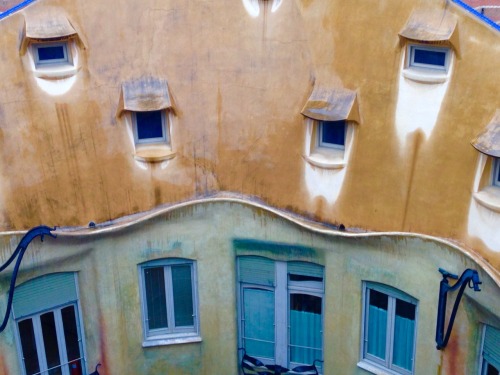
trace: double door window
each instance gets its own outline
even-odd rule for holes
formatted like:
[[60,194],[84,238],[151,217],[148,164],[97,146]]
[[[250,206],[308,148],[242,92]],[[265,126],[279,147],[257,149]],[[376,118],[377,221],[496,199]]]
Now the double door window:
[[32,316],[17,322],[20,341],[22,352],[22,360],[26,375],[44,374],[45,375],[83,375],[83,362],[80,335],[77,316],[76,305],[72,304],[63,307]]
[[268,364],[277,364],[287,367],[292,367],[302,364],[311,364],[316,360],[323,360],[323,300],[324,294],[323,267],[312,263],[302,262],[281,262],[259,257],[238,257],[239,279],[239,328],[240,346],[245,348],[246,353]]
[[79,317],[77,283],[77,276],[73,273],[55,273],[45,275],[28,281],[16,287],[13,302],[13,314],[15,319],[17,332],[17,341],[23,375],[86,375],[81,324]]

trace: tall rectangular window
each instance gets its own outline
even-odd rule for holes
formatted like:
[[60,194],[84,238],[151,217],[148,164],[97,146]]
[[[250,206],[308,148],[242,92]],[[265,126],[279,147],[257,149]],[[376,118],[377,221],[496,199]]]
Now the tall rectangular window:
[[57,374],[66,375],[83,374],[83,358],[80,343],[80,330],[77,321],[76,305],[69,305],[23,319],[17,322],[25,374],[32,375],[41,373],[46,374]]
[[267,364],[276,364],[286,367],[292,367],[300,365],[311,365],[314,361],[323,359],[323,304],[324,296],[323,267],[312,263],[302,262],[283,262],[261,257],[247,256],[238,258],[239,304],[239,330],[240,346],[244,348],[247,354],[258,359]]
[[395,371],[402,374],[414,374],[414,360],[416,325],[417,301],[412,297],[402,292],[388,286],[372,283],[364,283],[364,316],[362,346],[362,353],[363,359],[375,365]]
[[168,339],[184,337],[198,336],[198,325],[196,295],[196,282],[195,263],[190,260],[174,258],[153,261],[140,265],[140,272],[142,307],[144,320],[145,340],[158,339]]

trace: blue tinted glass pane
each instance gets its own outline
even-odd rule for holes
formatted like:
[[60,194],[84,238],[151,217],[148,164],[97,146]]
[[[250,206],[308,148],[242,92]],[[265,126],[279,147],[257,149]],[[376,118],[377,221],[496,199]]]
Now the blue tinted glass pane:
[[136,112],[137,130],[137,135],[139,140],[157,138],[163,138],[162,115],[162,111],[153,111],[149,112]]
[[243,290],[243,326],[244,346],[248,355],[261,357],[274,358],[275,318],[274,313],[275,309],[274,300],[274,291],[249,288]]
[[290,349],[290,362],[305,364],[311,364],[316,359],[322,359],[322,301],[321,297],[304,294],[294,294],[290,294],[290,315],[289,319]]
[[371,354],[384,360],[386,356],[387,325],[388,296],[374,290],[370,290],[370,295],[368,317],[367,342],[367,353]]
[[192,287],[191,272],[191,265],[177,265],[171,267],[172,273],[173,296],[174,302],[174,309],[175,325],[176,327],[185,326],[194,326],[194,316]]
[[56,60],[65,58],[64,54],[64,50],[63,46],[49,46],[47,47],[39,47],[37,48],[39,61]]
[[408,370],[411,371],[412,367],[415,325],[415,318],[416,308],[413,304],[397,299],[396,302],[396,313],[394,331],[393,360],[393,364]]
[[148,268],[144,270],[144,280],[146,292],[146,300],[148,320],[147,322],[150,329],[166,328],[168,324],[167,319],[167,310],[165,288],[164,271],[163,267],[158,267],[154,268]]
[[425,64],[430,65],[441,66],[445,66],[446,52],[442,51],[436,51],[420,49],[414,48],[414,63]]
[[320,138],[321,143],[340,145],[345,146],[345,121],[323,121],[321,124],[322,129],[321,130],[321,140]]

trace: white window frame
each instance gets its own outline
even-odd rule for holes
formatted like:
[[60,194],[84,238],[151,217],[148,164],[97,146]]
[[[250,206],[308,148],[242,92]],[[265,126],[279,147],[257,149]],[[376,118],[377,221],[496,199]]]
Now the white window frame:
[[[36,68],[49,66],[54,65],[71,65],[71,58],[68,52],[69,48],[67,41],[61,41],[59,42],[55,42],[33,43],[31,46],[34,60]],[[48,47],[56,47],[60,45],[63,49],[64,54],[64,58],[59,59],[41,60],[39,58],[38,49]]]
[[76,301],[30,315],[15,320],[16,342],[23,375],[25,375],[26,371],[19,328],[18,324],[23,321],[32,319],[32,323],[35,337],[35,342],[40,372],[36,374],[47,374],[48,369],[46,359],[42,328],[41,327],[40,316],[47,313],[53,313],[54,317],[57,339],[60,360],[61,364],[57,367],[60,367],[63,375],[70,375],[69,362],[67,357],[65,336],[61,313],[61,310],[70,306],[74,306],[75,316],[75,320],[77,327],[80,354],[80,358],[72,361],[80,360],[82,365],[82,372],[86,374],[86,359],[84,349],[84,341],[82,336],[83,328],[81,318],[81,313],[78,302]]
[[[408,68],[416,68],[431,69],[431,70],[447,72],[449,68],[451,56],[450,49],[451,48],[438,46],[429,45],[413,44],[408,44]],[[417,63],[414,61],[415,57],[415,50],[429,51],[436,52],[441,52],[445,53],[445,60],[444,65],[438,65],[421,63]]]
[[[361,343],[360,354],[361,360],[358,364],[359,367],[366,367],[370,368],[373,367],[381,369],[391,374],[396,374],[411,375],[415,373],[415,362],[416,346],[418,327],[418,300],[403,292],[387,285],[365,281],[363,284],[363,305],[362,316]],[[412,359],[412,370],[409,371],[392,364],[394,337],[394,327],[396,299],[402,300],[415,306],[415,326]],[[369,292],[371,289],[388,296],[388,319],[386,341],[386,359],[384,360],[367,353],[368,317],[369,301]],[[368,366],[363,365],[368,363]]]
[[[197,280],[196,261],[188,259],[176,258],[170,258],[150,261],[138,265],[143,333],[144,338],[143,347],[151,346],[164,345],[201,341],[199,326]],[[144,272],[146,268],[158,268],[163,266],[165,283],[165,292],[167,307],[167,313],[168,327],[163,329],[158,329],[150,330],[147,322],[148,318],[146,290]],[[171,272],[171,267],[177,265],[189,265],[191,268],[191,275],[193,307],[193,326],[185,327],[175,327],[173,290]]]
[[332,143],[323,142],[322,139],[323,132],[323,128],[326,126],[333,126],[326,124],[330,121],[318,121],[317,130],[317,147],[320,148],[328,148],[332,149],[345,150],[345,146],[347,141],[347,134],[348,122],[344,120],[343,122],[344,132],[344,143],[343,145]]
[[[153,144],[158,143],[163,143],[170,144],[169,127],[169,121],[168,116],[165,110],[159,110],[161,113],[162,137],[149,138],[139,139],[138,130],[137,113],[144,113],[142,112],[132,112],[132,121],[133,127],[134,140],[137,145]],[[151,112],[156,112],[155,110]]]
[[[244,347],[243,306],[243,289],[249,288],[272,291],[274,292],[275,314],[275,358],[256,357],[266,364],[277,364],[291,368],[301,365],[311,365],[311,363],[292,363],[289,358],[290,346],[289,332],[290,298],[291,294],[306,294],[322,298],[322,312],[321,321],[322,332],[321,343],[322,358],[317,358],[323,360],[324,356],[324,319],[325,313],[324,309],[325,305],[325,274],[321,282],[301,281],[289,281],[288,266],[286,261],[273,261],[275,266],[275,287],[270,286],[237,281],[238,311],[238,341],[239,347]],[[237,257],[237,272],[239,273],[238,259],[243,257]]]
[[499,176],[500,170],[500,158],[493,158],[492,179],[492,185],[500,188],[500,180]]

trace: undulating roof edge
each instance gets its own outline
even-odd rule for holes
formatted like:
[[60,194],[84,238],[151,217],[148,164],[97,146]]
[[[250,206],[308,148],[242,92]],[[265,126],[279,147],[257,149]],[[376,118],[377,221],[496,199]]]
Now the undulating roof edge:
[[12,14],[23,8],[32,3],[36,1],[37,0],[25,0],[11,8],[2,13],[0,13],[0,20],[7,17]]
[[[54,233],[58,236],[65,238],[87,238],[96,236],[116,233],[130,227],[169,213],[178,210],[199,205],[214,203],[235,203],[266,211],[277,216],[302,228],[316,233],[340,237],[356,238],[383,237],[407,237],[435,242],[446,246],[470,259],[483,269],[500,288],[500,273],[476,251],[450,239],[418,233],[397,231],[385,232],[362,231],[356,228],[351,231],[347,230],[341,230],[331,225],[314,221],[298,214],[271,206],[254,197],[228,192],[222,192],[216,194],[160,206],[151,210],[126,216],[118,219],[85,227],[57,227]],[[7,231],[0,232],[0,236],[17,235],[24,235],[27,231]]]
[[495,29],[495,30],[500,31],[500,25],[496,23],[479,12],[461,0],[453,0],[451,1],[459,5],[465,9],[465,10],[479,18],[481,20],[489,25]]

